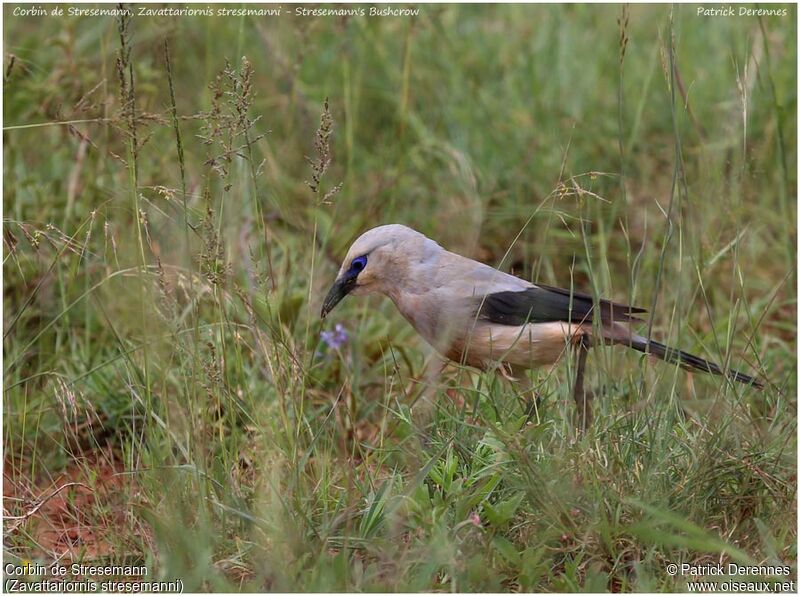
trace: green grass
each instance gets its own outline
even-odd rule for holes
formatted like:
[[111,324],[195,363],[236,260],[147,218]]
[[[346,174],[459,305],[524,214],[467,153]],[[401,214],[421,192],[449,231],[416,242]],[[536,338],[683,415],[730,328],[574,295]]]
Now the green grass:
[[[182,579],[186,590],[421,591],[681,591],[687,578],[666,573],[667,562],[789,564],[796,579],[796,126],[796,15],[792,5],[786,17],[702,18],[689,6],[548,6],[430,6],[409,18],[198,17],[133,19],[16,17],[4,6],[4,506],[11,515],[36,513],[4,528],[5,560],[72,560],[148,565],[153,579]],[[590,355],[588,385],[605,386],[592,429],[582,435],[574,428],[568,364],[536,373],[542,399],[536,418],[527,421],[513,387],[494,376],[451,366],[435,386],[423,387],[429,349],[384,298],[348,299],[322,325],[320,303],[351,240],[368,227],[390,222],[410,224],[447,247],[536,281],[587,290],[651,308],[653,336],[742,371],[758,372],[770,381],[764,392],[652,363],[625,349],[599,348]],[[326,97],[333,117],[330,162],[314,193],[315,140]],[[350,337],[340,350],[327,349],[319,333],[340,322]],[[50,494],[69,480],[87,485]]]

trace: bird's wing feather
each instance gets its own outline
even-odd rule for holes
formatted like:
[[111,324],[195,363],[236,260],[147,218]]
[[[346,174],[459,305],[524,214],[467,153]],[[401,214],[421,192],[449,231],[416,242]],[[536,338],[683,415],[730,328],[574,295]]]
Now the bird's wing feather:
[[[517,326],[531,322],[535,323],[561,321],[587,323],[592,322],[597,310],[591,295],[578,292],[539,284],[520,291],[503,291],[491,293],[481,297],[475,297],[478,305],[478,318],[492,323]],[[608,324],[614,321],[625,322],[637,321],[633,314],[647,312],[643,309],[600,299],[598,303],[601,322]]]

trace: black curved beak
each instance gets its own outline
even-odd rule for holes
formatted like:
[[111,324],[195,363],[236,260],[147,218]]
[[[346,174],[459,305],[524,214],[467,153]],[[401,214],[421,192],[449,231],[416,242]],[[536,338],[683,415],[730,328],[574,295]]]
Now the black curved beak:
[[323,320],[334,308],[356,285],[356,276],[351,277],[343,277],[336,280],[330,289],[322,304],[321,317]]

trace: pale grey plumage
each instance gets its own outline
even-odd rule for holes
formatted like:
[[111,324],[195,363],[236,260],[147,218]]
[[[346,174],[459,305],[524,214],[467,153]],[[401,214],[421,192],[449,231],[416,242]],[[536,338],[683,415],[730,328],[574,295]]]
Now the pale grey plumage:
[[394,224],[371,229],[356,240],[349,250],[338,276],[341,280],[354,258],[368,255],[368,265],[358,276],[358,282],[349,294],[384,293],[394,302],[400,312],[428,343],[446,358],[481,368],[489,368],[503,361],[522,369],[555,363],[565,350],[566,339],[582,330],[590,331],[592,326],[555,322],[520,325],[498,325],[476,317],[476,307],[485,296],[498,292],[522,292],[536,285],[481,263],[446,250],[429,238],[405,226]]
[[[628,325],[643,310],[602,300],[595,302],[585,294],[534,284],[476,261],[448,251],[419,232],[397,223],[369,229],[352,244],[323,306],[323,317],[347,294],[381,293],[389,297],[412,326],[445,358],[483,369],[505,364],[517,370],[555,364],[566,351],[569,343],[579,347],[579,377],[576,381],[576,399],[582,398],[582,374],[586,349],[597,341],[626,345],[690,369],[724,375],[718,366],[685,352],[667,347],[631,332]],[[759,380],[735,371],[726,371],[730,378],[759,386]],[[596,315],[600,324],[592,326]]]

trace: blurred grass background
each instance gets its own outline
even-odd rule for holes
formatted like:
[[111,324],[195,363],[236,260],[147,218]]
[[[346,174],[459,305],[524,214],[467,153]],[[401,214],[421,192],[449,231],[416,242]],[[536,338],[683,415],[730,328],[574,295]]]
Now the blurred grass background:
[[[685,578],[666,574],[666,562],[789,563],[796,579],[796,7],[784,17],[700,18],[696,6],[420,5],[417,17],[297,17],[286,8],[276,17],[17,17],[6,4],[4,38],[4,494],[6,559],[148,564],[153,578],[183,579],[185,590],[613,591],[683,590]],[[583,436],[573,428],[567,365],[540,373],[538,419],[529,424],[512,389],[494,377],[451,368],[431,391],[436,407],[424,421],[411,412],[429,350],[385,299],[347,300],[326,325],[342,324],[349,337],[337,350],[320,340],[319,305],[350,242],[369,226],[405,222],[452,249],[537,281],[587,290],[654,309],[653,335],[771,382],[763,393],[654,364],[622,350],[598,349],[589,360],[591,383],[606,387],[593,428]],[[333,120],[331,163],[316,194],[308,185],[325,97]]]

